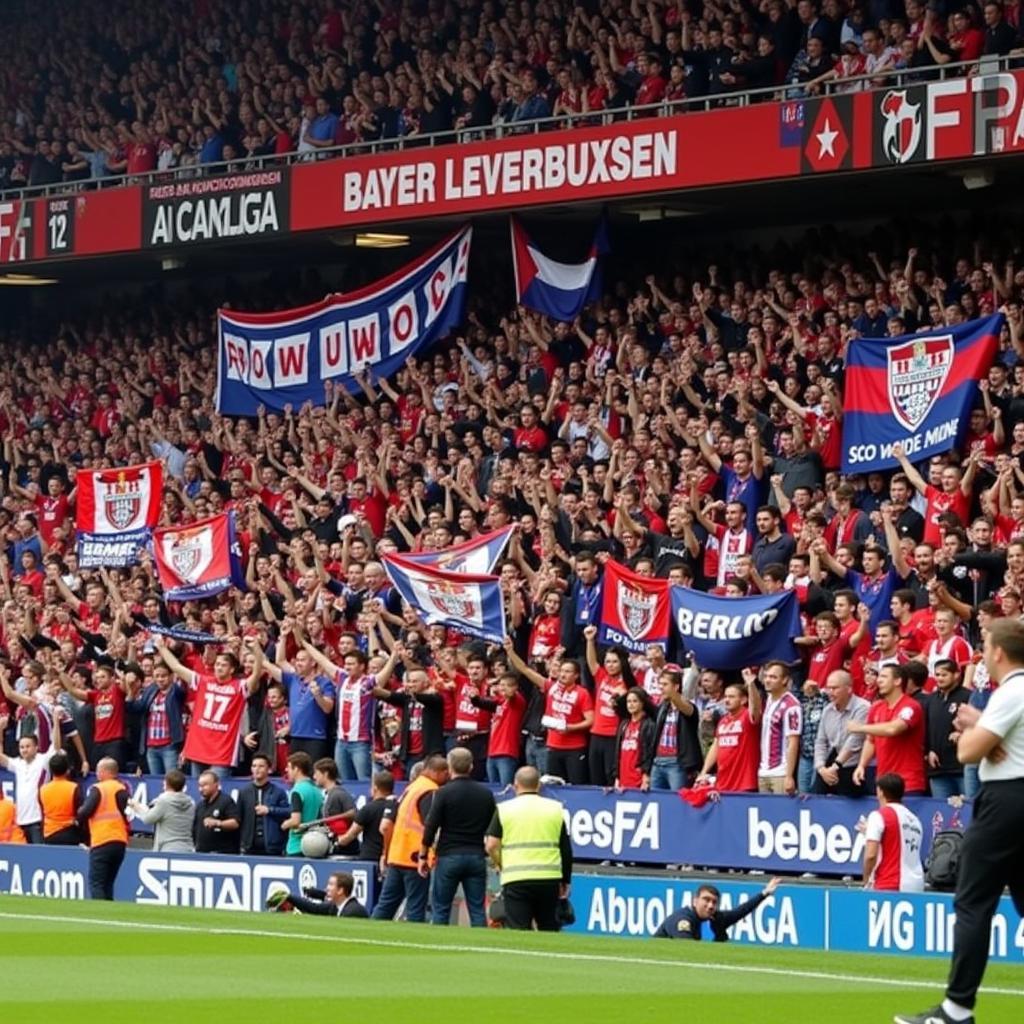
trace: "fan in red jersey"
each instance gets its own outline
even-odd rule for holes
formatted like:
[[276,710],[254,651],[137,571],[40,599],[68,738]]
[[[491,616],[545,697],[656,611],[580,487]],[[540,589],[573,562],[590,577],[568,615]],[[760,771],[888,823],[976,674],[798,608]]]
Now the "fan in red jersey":
[[867,768],[873,757],[877,757],[877,776],[894,773],[903,777],[908,795],[927,795],[924,742],[925,724],[924,712],[920,704],[904,693],[904,679],[902,666],[887,664],[880,669],[877,682],[879,698],[869,710],[867,723],[849,722],[848,732],[862,734],[866,737],[858,766],[852,779],[858,786],[863,784]]
[[718,721],[714,740],[707,753],[702,771],[696,781],[698,785],[711,783],[712,767],[716,768],[716,788],[722,792],[756,792],[758,788],[758,771],[760,759],[760,721],[763,702],[757,686],[757,670],[746,667],[742,672],[746,688],[735,683],[725,687],[724,700],[727,714]]
[[253,669],[246,679],[238,678],[239,663],[233,654],[223,651],[216,656],[213,675],[196,673],[181,663],[169,649],[164,638],[158,634],[153,640],[157,651],[170,670],[184,682],[193,695],[193,712],[184,743],[183,756],[193,765],[193,770],[212,769],[225,776],[236,763],[242,723],[248,697],[257,691],[263,671],[263,652],[255,637],[246,638],[245,643],[253,655]]

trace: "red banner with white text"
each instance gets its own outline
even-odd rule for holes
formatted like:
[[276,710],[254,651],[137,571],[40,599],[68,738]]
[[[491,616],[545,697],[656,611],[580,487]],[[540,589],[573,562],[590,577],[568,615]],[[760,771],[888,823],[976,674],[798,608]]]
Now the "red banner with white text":
[[801,100],[790,100],[513,135],[504,138],[346,156],[231,175],[84,191],[63,198],[0,198],[0,266],[161,248],[167,253],[185,251],[200,243],[262,243],[288,233],[373,226],[405,221],[586,201],[608,201],[809,175],[897,168],[923,162],[981,159],[1024,151],[1024,71],[1009,71]]

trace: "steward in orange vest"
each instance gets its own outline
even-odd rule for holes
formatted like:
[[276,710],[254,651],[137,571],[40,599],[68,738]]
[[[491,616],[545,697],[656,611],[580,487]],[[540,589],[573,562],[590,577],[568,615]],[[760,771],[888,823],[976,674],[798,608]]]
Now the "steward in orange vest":
[[112,758],[102,758],[96,766],[97,783],[91,788],[77,815],[78,824],[89,826],[89,878],[90,896],[94,899],[113,900],[115,880],[124,858],[129,836],[129,831],[126,813],[129,795],[128,787],[118,779],[119,764]]
[[0,789],[0,843],[26,844],[27,840],[21,828],[17,825],[15,820],[16,808],[14,802],[7,798]]
[[391,920],[405,900],[405,920],[412,922],[424,923],[430,882],[428,876],[421,876],[418,871],[419,853],[423,838],[426,815],[429,809],[429,801],[435,791],[448,780],[447,760],[441,755],[431,755],[419,776],[406,787],[396,811],[394,823],[385,835],[385,862],[387,867],[380,895],[372,916],[376,919]]
[[81,791],[79,785],[67,778],[71,766],[66,755],[60,752],[51,757],[49,769],[52,779],[40,788],[39,797],[43,815],[43,840],[46,845],[78,845],[82,840],[82,833],[77,822],[77,813],[82,801]]

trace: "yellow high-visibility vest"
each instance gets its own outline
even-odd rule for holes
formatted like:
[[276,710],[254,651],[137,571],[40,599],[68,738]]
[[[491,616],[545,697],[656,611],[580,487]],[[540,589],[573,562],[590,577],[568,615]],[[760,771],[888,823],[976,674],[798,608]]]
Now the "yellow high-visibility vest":
[[563,805],[557,801],[534,794],[522,794],[514,799],[498,804],[498,815],[502,826],[501,849],[501,885],[515,882],[537,880],[560,880],[562,876],[560,841],[563,824]]

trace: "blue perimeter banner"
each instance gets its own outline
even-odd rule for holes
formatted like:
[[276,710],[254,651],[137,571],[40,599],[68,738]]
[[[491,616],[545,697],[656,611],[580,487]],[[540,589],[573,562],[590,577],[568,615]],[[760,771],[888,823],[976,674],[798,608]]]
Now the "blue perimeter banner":
[[[742,944],[863,953],[887,953],[948,958],[952,950],[952,929],[955,919],[951,893],[908,894],[869,892],[860,887],[783,885],[750,915],[729,929],[730,941]],[[569,932],[644,938],[652,935],[668,915],[691,903],[702,880],[695,878],[575,875],[570,893],[577,919]],[[993,920],[989,958],[997,962],[1024,963],[1024,931],[1010,897],[1002,897]],[[760,893],[767,877],[732,883],[715,883],[722,893],[722,909],[730,909]],[[682,959],[688,943],[676,942]]]
[[[115,884],[115,899],[147,906],[176,906],[251,912],[263,911],[267,894],[282,887],[295,892],[306,886],[324,889],[329,875],[340,870],[354,874],[356,896],[371,912],[376,896],[376,865],[368,862],[337,860],[306,860],[295,857],[263,858],[201,854],[159,853],[129,848]],[[66,900],[88,899],[88,852],[85,848],[2,844],[0,848],[0,894],[31,895]]]
[[892,452],[894,444],[901,443],[913,463],[958,447],[966,429],[969,411],[977,394],[977,380],[986,374],[995,358],[1005,317],[998,313],[992,317],[925,333],[885,339],[856,338],[848,346],[843,398],[842,471],[847,474],[889,469],[899,464]]
[[[864,839],[856,828],[858,820],[877,805],[873,799],[856,800],[837,797],[790,797],[766,795],[726,795],[699,808],[690,807],[676,793],[628,791],[618,794],[593,787],[547,787],[544,794],[564,803],[575,857],[582,861],[622,860],[646,864],[688,864],[712,868],[775,871],[861,877]],[[923,856],[927,856],[933,835],[944,829],[965,829],[971,818],[971,804],[956,808],[941,800],[909,798],[905,803],[919,817],[924,828]],[[148,776],[123,778],[138,799],[148,803],[163,790],[163,778]],[[369,799],[367,783],[344,783],[359,807]],[[9,798],[13,797],[14,776],[0,770],[0,786]],[[224,788],[233,798],[248,781],[244,778],[230,779]],[[194,800],[198,797],[197,780],[189,778],[185,789]],[[133,831],[149,832],[141,822],[132,822]],[[499,801],[512,795],[493,787]]]
[[792,638],[800,635],[798,601],[794,590],[775,595],[738,598],[721,597],[679,586],[671,586],[671,596],[673,621],[686,649],[692,652],[697,663],[705,668],[726,671],[764,663],[776,659],[791,663],[798,657]]
[[441,339],[463,321],[472,228],[466,227],[393,275],[353,293],[334,295],[312,306],[266,314],[246,314],[227,309],[218,310],[218,357],[217,412],[230,415],[255,416],[260,406],[279,412],[289,405],[297,409],[308,400],[315,405],[328,404],[326,381],[354,393],[359,389],[353,374],[368,369],[378,378],[390,376],[421,348]]

